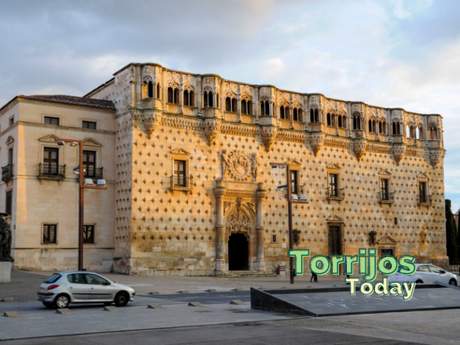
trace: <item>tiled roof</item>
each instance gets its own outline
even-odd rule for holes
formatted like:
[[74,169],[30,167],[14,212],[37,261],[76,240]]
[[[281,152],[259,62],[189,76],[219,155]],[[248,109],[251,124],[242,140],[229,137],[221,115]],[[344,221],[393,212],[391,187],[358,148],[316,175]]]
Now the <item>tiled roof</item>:
[[98,108],[102,109],[115,110],[115,107],[112,101],[104,100],[93,99],[81,97],[72,96],[64,95],[35,95],[29,96],[19,95],[18,98],[34,100],[65,104]]

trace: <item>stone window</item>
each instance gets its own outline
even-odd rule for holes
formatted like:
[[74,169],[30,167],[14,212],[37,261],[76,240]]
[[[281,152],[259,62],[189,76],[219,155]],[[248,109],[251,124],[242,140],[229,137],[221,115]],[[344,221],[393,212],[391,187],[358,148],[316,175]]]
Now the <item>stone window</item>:
[[90,129],[95,130],[97,129],[97,123],[93,121],[82,121],[82,128],[86,129]]
[[427,192],[427,183],[425,182],[419,182],[419,203],[426,203],[428,199]]
[[204,99],[204,107],[213,107],[213,92],[211,91],[207,91],[203,93]]
[[382,134],[387,134],[386,131],[386,124],[385,120],[381,120],[380,122],[379,120],[379,133]]
[[13,116],[9,118],[9,126],[13,125],[14,123],[14,116]]
[[143,86],[143,98],[153,98],[154,96],[154,86],[152,80],[145,80]]
[[251,115],[252,111],[252,102],[248,100],[242,100],[241,103],[241,113],[244,114]]
[[12,204],[13,194],[12,190],[10,190],[6,192],[5,212],[10,215],[12,215]]
[[431,204],[431,197],[429,194],[429,180],[426,174],[421,173],[417,178],[418,184],[418,206],[430,206]]
[[44,118],[44,122],[46,125],[50,125],[59,126],[60,120],[58,117],[53,117],[45,116]]
[[280,119],[285,119],[289,118],[287,116],[287,109],[283,106],[281,106],[280,109]]
[[375,133],[376,131],[376,121],[374,119],[370,119],[369,122],[369,132],[371,133]]
[[89,178],[97,176],[96,175],[96,151],[90,151],[84,150],[83,153],[83,163],[85,171],[85,173],[84,171],[85,177],[89,177]]
[[293,111],[293,121],[300,122],[302,121],[302,110],[298,108],[294,108]]
[[356,130],[361,130],[362,128],[361,121],[361,117],[359,113],[355,113],[354,115],[353,113],[353,129]]
[[333,200],[335,200],[339,202],[345,199],[345,193],[343,192],[344,188],[339,188],[341,187],[339,181],[341,167],[337,164],[332,164],[327,167],[327,199],[329,203]]
[[57,242],[57,224],[44,224],[43,226],[42,239],[42,243],[45,244],[56,244]]
[[161,98],[161,96],[159,95],[161,95],[160,91],[161,93],[161,88],[160,83],[157,83],[157,90],[156,94],[157,98]]
[[319,118],[318,109],[310,109],[310,122],[314,123],[318,123],[319,122]]
[[191,90],[184,90],[183,94],[184,104],[186,106],[194,106],[194,92]]
[[168,103],[179,104],[179,89],[176,87],[168,87]]
[[330,126],[335,127],[335,114],[333,113],[327,113],[327,126]]
[[438,128],[434,126],[431,126],[428,130],[429,135],[429,139],[432,140],[437,140],[439,139],[438,132]]
[[83,232],[83,243],[95,244],[95,226],[93,225],[84,225]]
[[298,174],[298,171],[296,170],[290,170],[291,178],[291,194],[299,194]]
[[56,148],[45,147],[44,149],[43,168],[43,174],[52,175],[58,175],[59,160],[58,155],[59,157],[59,150],[60,149]]
[[237,112],[237,99],[233,97],[226,97],[226,111],[229,112]]
[[381,200],[386,201],[390,200],[389,183],[389,179],[385,178],[382,178],[380,181],[380,194]]
[[177,191],[182,191],[188,193],[192,193],[193,182],[193,178],[190,174],[190,168],[189,164],[190,158],[190,153],[182,149],[175,149],[171,151],[171,166],[170,189],[172,192]]
[[270,115],[270,111],[269,102],[267,101],[263,101],[259,104],[261,104],[261,113],[262,117],[264,115],[268,116]]
[[187,183],[186,178],[187,180],[186,169],[186,164],[187,162],[183,160],[174,160],[174,182],[173,180],[174,187],[186,187]]
[[328,181],[329,195],[331,197],[337,197],[339,196],[338,181],[338,174],[329,174],[329,183]]
[[393,135],[400,135],[401,133],[401,125],[399,121],[398,120],[394,120],[392,124],[393,128],[393,132],[392,130]]

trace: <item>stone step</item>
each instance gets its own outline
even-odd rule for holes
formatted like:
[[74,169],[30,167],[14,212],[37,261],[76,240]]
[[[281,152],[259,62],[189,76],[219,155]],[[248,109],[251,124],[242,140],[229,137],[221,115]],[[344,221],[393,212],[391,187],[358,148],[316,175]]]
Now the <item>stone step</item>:
[[219,274],[218,277],[228,278],[235,277],[275,277],[278,275],[274,273],[261,272],[246,270],[242,270],[240,271],[229,271],[222,274]]

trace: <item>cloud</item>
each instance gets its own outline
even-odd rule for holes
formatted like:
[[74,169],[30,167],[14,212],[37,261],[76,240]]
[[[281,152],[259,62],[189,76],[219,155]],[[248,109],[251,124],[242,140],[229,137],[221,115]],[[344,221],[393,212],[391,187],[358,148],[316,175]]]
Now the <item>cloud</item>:
[[113,73],[129,62],[156,62],[171,68],[198,73],[214,73],[228,79],[257,84],[272,84],[283,89],[309,93],[320,92],[330,97],[388,107],[402,107],[409,111],[443,114],[446,155],[446,195],[451,196],[454,204],[460,204],[458,177],[460,154],[459,118],[460,106],[460,23],[458,19],[460,1],[382,1],[378,0],[320,1],[233,0],[229,1],[122,1],[96,0],[88,2],[49,0],[38,2],[0,2],[0,39],[3,53],[0,68],[0,103],[4,104],[17,94],[60,93],[82,95],[111,78]]

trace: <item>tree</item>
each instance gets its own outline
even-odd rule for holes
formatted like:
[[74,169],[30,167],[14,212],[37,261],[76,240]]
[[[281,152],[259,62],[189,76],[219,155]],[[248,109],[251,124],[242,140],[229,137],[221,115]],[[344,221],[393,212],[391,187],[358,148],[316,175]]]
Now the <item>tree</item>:
[[457,229],[454,216],[451,210],[451,200],[446,199],[445,202],[446,226],[446,240],[447,254],[449,258],[450,264],[458,264],[457,255],[457,242],[458,236]]

